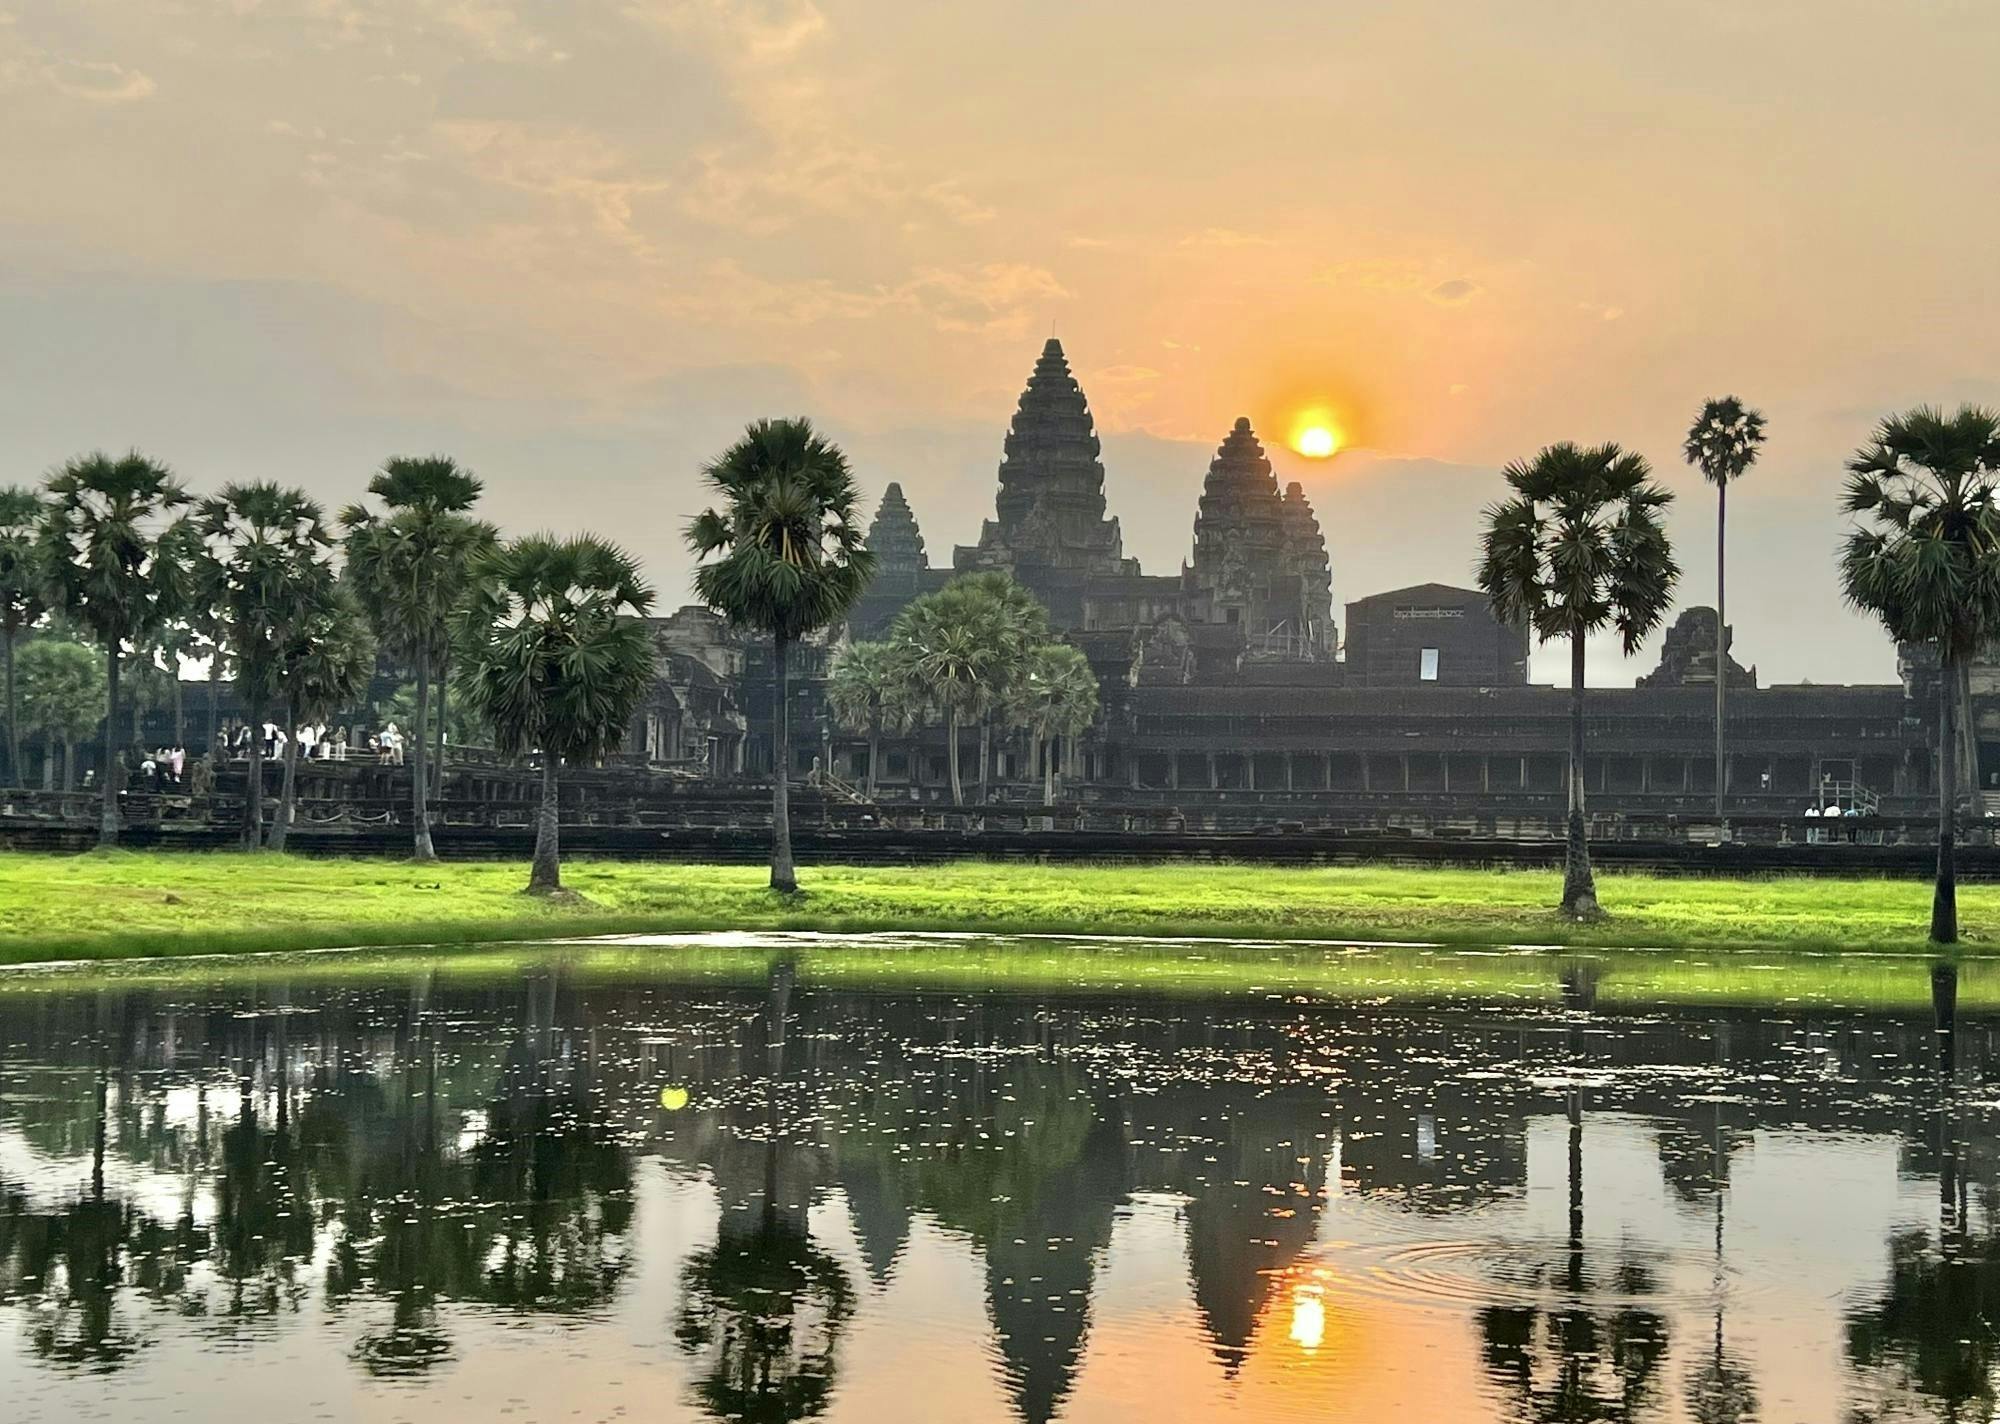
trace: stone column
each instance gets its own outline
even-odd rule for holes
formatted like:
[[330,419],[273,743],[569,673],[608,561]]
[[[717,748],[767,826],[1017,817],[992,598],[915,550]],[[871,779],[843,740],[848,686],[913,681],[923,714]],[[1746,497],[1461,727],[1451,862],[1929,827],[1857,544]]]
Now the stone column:
[[1245,790],[1256,791],[1256,779],[1255,756],[1254,752],[1247,752],[1243,754],[1244,778]]
[[1410,789],[1410,760],[1408,752],[1400,755],[1401,769],[1402,791],[1408,793]]
[[1212,751],[1205,753],[1207,772],[1208,789],[1212,791],[1219,789],[1219,784],[1215,754]]
[[1295,755],[1288,751],[1285,755],[1285,788],[1288,792],[1296,789],[1295,783],[1296,779],[1294,767]]

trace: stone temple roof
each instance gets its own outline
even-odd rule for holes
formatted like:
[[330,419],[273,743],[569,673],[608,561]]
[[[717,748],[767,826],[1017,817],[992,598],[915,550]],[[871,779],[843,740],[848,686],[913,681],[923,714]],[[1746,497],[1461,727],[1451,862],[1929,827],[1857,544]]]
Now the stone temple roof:
[[885,571],[923,570],[930,566],[919,526],[898,482],[891,482],[886,489],[866,537],[866,546],[877,556],[879,568]]
[[1005,441],[994,520],[985,523],[977,549],[959,550],[958,567],[1006,567],[1020,561],[1102,573],[1132,573],[1137,569],[1123,558],[1119,521],[1107,517],[1100,447],[1087,401],[1058,340],[1048,340],[1023,391]]

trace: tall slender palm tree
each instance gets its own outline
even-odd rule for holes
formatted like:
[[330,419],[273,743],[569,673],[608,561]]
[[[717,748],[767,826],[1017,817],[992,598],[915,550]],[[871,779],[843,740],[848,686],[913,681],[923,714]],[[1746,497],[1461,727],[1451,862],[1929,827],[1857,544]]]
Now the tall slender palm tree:
[[1897,641],[1929,647],[1939,659],[1939,833],[1930,938],[1943,945],[1958,941],[1954,856],[1958,791],[1957,740],[1953,725],[1959,680],[1968,661],[2000,631],[2000,412],[1967,405],[1950,415],[1921,406],[1882,421],[1870,442],[1849,459],[1842,507],[1856,521],[1841,552],[1843,590],[1851,604],[1874,615]]
[[1659,517],[1673,495],[1654,483],[1645,458],[1611,443],[1587,448],[1566,442],[1544,448],[1533,460],[1510,464],[1502,473],[1514,494],[1488,510],[1478,582],[1501,621],[1529,624],[1542,640],[1569,639],[1571,655],[1568,824],[1561,912],[1576,919],[1600,915],[1589,857],[1584,804],[1584,731],[1585,643],[1588,635],[1608,626],[1616,629],[1628,657],[1664,617],[1679,571]]
[[19,638],[36,624],[46,610],[47,578],[40,539],[45,513],[45,503],[35,491],[21,486],[0,487],[0,655],[4,655],[5,715],[8,728],[6,778],[0,785],[25,785],[21,764],[15,659]]
[[1099,706],[1099,684],[1083,653],[1070,645],[1044,642],[1030,650],[1023,678],[1012,700],[1016,720],[1029,729],[1043,774],[1043,804],[1052,805],[1055,799],[1056,739],[1074,739],[1095,720]]
[[789,823],[789,656],[797,640],[842,619],[864,591],[876,564],[856,518],[857,489],[845,455],[803,419],[754,421],[736,443],[703,468],[703,480],[722,501],[690,521],[686,539],[702,563],[695,575],[696,590],[705,603],[738,624],[755,628],[772,637],[775,675],[772,888],[787,892],[797,889]]
[[868,739],[868,758],[865,791],[872,800],[878,789],[881,737],[908,731],[914,721],[919,700],[910,663],[901,644],[885,640],[853,642],[843,649],[834,663],[827,686],[827,699],[836,719],[849,730],[864,733]]
[[589,536],[569,539],[526,537],[483,557],[476,572],[475,592],[458,620],[463,697],[493,729],[502,750],[518,755],[540,751],[543,787],[528,892],[544,894],[561,891],[559,834],[560,766],[595,761],[616,747],[652,683],[656,658],[645,618],[655,597],[624,550]]
[[926,704],[942,722],[946,733],[948,775],[953,804],[962,806],[965,800],[960,758],[961,731],[967,719],[983,714],[992,681],[992,667],[999,654],[1000,643],[986,624],[991,610],[947,599],[942,591],[913,600],[896,618],[893,634]]
[[365,693],[375,668],[376,647],[363,611],[349,586],[343,582],[314,579],[312,598],[292,623],[282,657],[281,673],[287,727],[293,730],[287,741],[279,806],[270,837],[270,850],[283,852],[295,817],[297,772],[302,747],[295,730],[304,723],[325,718],[358,702]]
[[1687,435],[1683,453],[1687,463],[1699,469],[1717,491],[1717,574],[1715,676],[1715,806],[1718,819],[1724,815],[1724,800],[1727,787],[1725,729],[1726,688],[1728,663],[1725,588],[1726,550],[1726,501],[1728,486],[1746,473],[1756,460],[1765,436],[1765,421],[1761,412],[1746,407],[1732,395],[1706,401]]
[[449,654],[451,620],[464,598],[469,568],[496,542],[493,527],[468,515],[483,489],[481,480],[446,456],[390,458],[368,487],[387,509],[381,515],[357,503],[341,512],[349,574],[383,645],[412,662],[417,686],[416,718],[410,733],[414,859],[428,861],[436,858],[429,818],[428,750],[432,725],[432,691]]
[[174,614],[187,597],[185,552],[190,532],[182,512],[190,499],[165,465],[133,452],[119,458],[96,452],[70,461],[51,476],[47,484],[49,508],[41,534],[52,602],[95,640],[104,653],[106,669],[106,715],[103,730],[103,777],[99,845],[115,845],[119,827],[117,749],[120,662],[126,647],[148,638]]
[[[232,483],[201,503],[199,514],[207,579],[205,587],[222,645],[236,669],[240,700],[253,726],[285,707],[287,666],[312,611],[331,596],[334,574],[329,555],[333,544],[321,506],[302,491],[268,482]],[[264,740],[253,732],[249,744],[243,827],[244,848],[256,851],[263,840]]]
[[954,595],[986,606],[979,621],[995,641],[994,655],[988,664],[986,684],[980,702],[980,741],[979,800],[983,805],[989,798],[989,778],[993,762],[992,733],[994,721],[1017,695],[1028,670],[1032,651],[1049,639],[1047,611],[1023,585],[1004,573],[985,572],[961,576],[946,587]]

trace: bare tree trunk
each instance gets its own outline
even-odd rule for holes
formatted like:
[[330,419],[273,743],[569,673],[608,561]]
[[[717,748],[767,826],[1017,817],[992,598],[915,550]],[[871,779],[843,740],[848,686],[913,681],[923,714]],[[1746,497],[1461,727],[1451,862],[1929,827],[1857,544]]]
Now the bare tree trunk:
[[174,665],[170,670],[173,680],[173,705],[175,746],[185,747],[185,712],[184,697],[177,656],[170,654],[169,659]]
[[290,734],[286,743],[281,785],[281,794],[269,840],[269,849],[281,853],[285,850],[289,831],[294,815],[297,767],[300,753],[300,741],[298,735],[298,713],[295,705],[287,709],[287,716],[291,725]]
[[979,769],[978,778],[979,804],[983,806],[990,801],[989,774],[992,764],[992,749],[991,722],[990,717],[982,717],[979,728]]
[[45,733],[43,741],[43,773],[42,790],[49,791],[57,788],[57,739],[51,734]]
[[535,841],[528,892],[532,894],[549,894],[561,891],[559,832],[560,793],[559,788],[559,758],[545,747],[543,751],[541,798],[537,813]]
[[1958,937],[1955,874],[1955,842],[1957,794],[1957,741],[1953,723],[1958,691],[1958,665],[1955,659],[1945,658],[1940,681],[1939,736],[1939,826],[1935,884],[1930,933],[1931,940],[1940,944],[1956,944]]
[[247,708],[250,717],[243,817],[243,844],[246,851],[255,852],[261,848],[263,838],[262,809],[264,746],[262,708]]
[[770,886],[774,890],[790,893],[798,889],[792,854],[788,788],[790,769],[789,704],[789,640],[780,633],[774,640],[775,697],[773,721],[774,762],[773,773],[773,837]]
[[1601,912],[1596,898],[1586,831],[1584,780],[1584,726],[1585,640],[1582,630],[1572,633],[1570,708],[1570,787],[1563,892],[1561,905],[1562,913],[1576,919],[1597,918]]
[[868,798],[873,801],[877,794],[880,747],[880,723],[871,722],[869,733],[867,778],[866,785]]
[[964,805],[963,788],[959,760],[959,724],[958,715],[955,709],[947,711],[946,717],[949,781],[954,806]]
[[431,689],[429,648],[418,647],[416,661],[417,676],[415,722],[410,738],[413,809],[413,858],[420,863],[437,860],[432,838],[428,813],[429,787],[427,776],[427,739],[429,731],[430,697]]
[[434,743],[434,762],[432,776],[432,791],[435,798],[442,800],[445,788],[450,653],[448,652],[439,662],[436,689],[436,709]]
[[1036,736],[1035,741],[1036,757],[1042,764],[1044,788],[1043,803],[1045,807],[1052,806],[1055,798],[1055,777],[1057,744],[1053,739]]
[[9,632],[4,635],[4,660],[6,711],[8,735],[7,785],[26,785],[21,765],[21,761],[15,669],[15,653],[18,633]]
[[1724,800],[1726,791],[1725,714],[1727,671],[1727,645],[1725,595],[1726,521],[1726,482],[1718,484],[1717,564],[1717,616],[1715,678],[1715,808],[1718,821],[1724,817]]
[[116,846],[119,827],[118,796],[118,778],[116,774],[116,752],[120,659],[120,649],[115,638],[107,648],[107,709],[103,736],[102,803],[99,836],[99,847]]

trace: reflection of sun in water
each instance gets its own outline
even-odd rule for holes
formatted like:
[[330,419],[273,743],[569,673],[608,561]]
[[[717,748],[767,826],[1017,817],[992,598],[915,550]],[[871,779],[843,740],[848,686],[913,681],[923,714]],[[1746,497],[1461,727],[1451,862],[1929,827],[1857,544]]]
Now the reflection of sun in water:
[[1316,1351],[1324,1340],[1326,1323],[1323,1287],[1316,1282],[1299,1282],[1294,1289],[1289,1337],[1305,1351]]
[[1294,446],[1298,453],[1315,459],[1328,458],[1339,449],[1339,438],[1335,431],[1324,425],[1310,425],[1299,432],[1295,437]]

